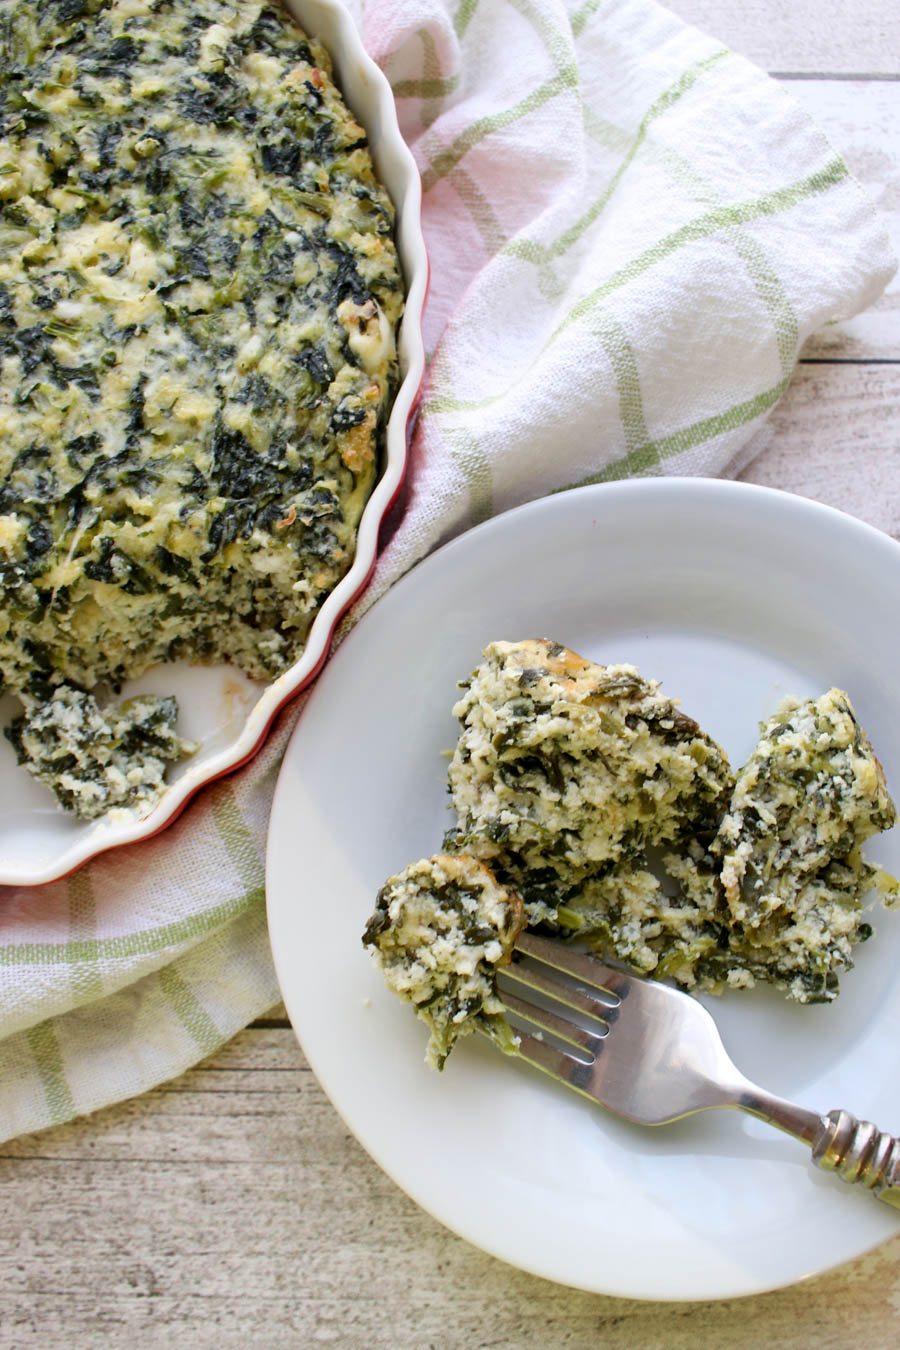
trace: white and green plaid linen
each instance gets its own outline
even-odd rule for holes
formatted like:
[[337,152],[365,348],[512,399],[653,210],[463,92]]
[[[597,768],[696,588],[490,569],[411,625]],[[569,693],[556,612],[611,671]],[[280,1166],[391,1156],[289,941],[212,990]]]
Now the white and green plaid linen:
[[[647,0],[370,0],[356,15],[369,49],[393,82],[403,131],[422,169],[424,226],[433,270],[425,333],[430,365],[412,445],[404,508],[357,615],[433,546],[499,511],[543,494],[632,475],[735,473],[763,444],[766,417],[786,388],[805,338],[823,324],[852,315],[875,300],[895,270],[886,237],[868,201],[833,148],[787,93],[756,68]],[[206,1056],[279,999],[264,918],[264,856],[268,815],[280,759],[300,706],[283,714],[263,751],[247,768],[205,790],[179,820],[156,839],[106,854],[57,884],[0,892],[0,1139],[46,1127],[142,1092]]]

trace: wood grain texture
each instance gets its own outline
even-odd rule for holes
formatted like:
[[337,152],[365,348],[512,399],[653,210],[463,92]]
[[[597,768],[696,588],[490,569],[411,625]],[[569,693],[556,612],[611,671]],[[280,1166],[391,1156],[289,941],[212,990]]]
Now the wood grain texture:
[[794,0],[789,4],[777,4],[770,0],[670,0],[668,7],[688,21],[771,72],[819,76],[825,74],[878,76],[889,79],[897,79],[900,47],[900,7],[885,0]]
[[[531,1277],[477,1251],[419,1210],[367,1157],[324,1097],[279,1007],[209,1060],[163,1088],[82,1121],[0,1146],[0,1350],[155,1350],[177,1345],[196,1350],[278,1350],[332,1345],[347,1350],[753,1350],[773,1345],[782,1350],[895,1350],[900,1344],[900,1235],[873,1253],[809,1282],[754,1298],[701,1304],[644,1303],[584,1294]],[[882,210],[900,252],[900,7],[882,0],[674,0],[670,7],[775,73],[820,123]],[[900,281],[876,307],[811,341],[792,385],[770,418],[771,442],[741,476],[840,506],[900,540]]]
[[0,1149],[0,1183],[5,1221],[0,1227],[0,1341],[4,1350],[99,1347],[110,1350],[186,1345],[193,1350],[335,1346],[348,1350],[520,1350],[532,1346],[544,1350],[745,1350],[772,1343],[784,1350],[895,1350],[900,1291],[900,1237],[859,1261],[802,1285],[750,1299],[688,1304],[644,1303],[581,1293],[531,1277],[477,1251],[424,1214],[369,1160],[328,1104],[288,1027],[250,1028],[215,1057],[163,1088],[85,1121],[7,1144]]
[[739,475],[743,480],[779,488],[810,497],[853,515],[900,540],[900,362],[875,363],[808,360],[801,362],[790,387],[770,416],[771,444]]
[[[900,81],[823,80],[782,80],[784,87],[818,123],[880,213],[895,256],[900,258]],[[900,361],[900,272],[875,305],[859,315],[820,331],[807,344],[805,355]]]

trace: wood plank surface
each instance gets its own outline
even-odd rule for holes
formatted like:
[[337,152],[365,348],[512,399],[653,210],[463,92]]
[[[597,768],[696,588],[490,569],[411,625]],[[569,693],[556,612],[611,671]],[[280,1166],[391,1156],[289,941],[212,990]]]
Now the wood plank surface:
[[827,75],[877,77],[890,80],[898,79],[898,53],[900,49],[900,7],[888,0],[794,0],[790,3],[775,3],[771,0],[670,0],[669,9],[772,73],[816,77]]
[[[879,211],[896,257],[900,258],[900,81],[822,80],[783,80],[783,85],[821,127]],[[877,303],[862,314],[822,330],[807,343],[806,355],[840,356],[857,359],[900,359],[900,272]],[[900,43],[896,55],[900,62]]]
[[[160,1089],[79,1122],[0,1145],[0,1350],[154,1350],[174,1346],[197,1350],[277,1350],[332,1345],[344,1350],[753,1350],[896,1350],[900,1345],[900,1235],[872,1253],[816,1279],[754,1298],[705,1303],[647,1303],[583,1294],[512,1269],[449,1233],[405,1196],[368,1158],[327,1101],[279,1007],[209,1060]],[[900,5],[882,0],[674,0],[673,10],[779,76],[820,123],[881,209],[900,252]],[[871,312],[839,325],[811,341],[789,390],[770,418],[771,441],[741,477],[829,502],[900,538],[900,281]]]
[[772,486],[810,497],[852,514],[900,540],[900,362],[863,362],[832,360],[805,360],[799,364],[793,382],[770,416],[771,444],[739,475],[743,480]]
[[900,1289],[900,1237],[852,1264],[801,1285],[749,1299],[687,1304],[640,1302],[586,1294],[531,1277],[483,1254],[445,1230],[404,1196],[366,1156],[328,1104],[289,1029],[262,1027],[248,1029],[221,1053],[168,1086],[90,1119],[0,1147],[0,1184],[6,1221],[0,1228],[0,1342],[6,1350],[96,1347],[112,1350],[183,1345],[195,1350],[335,1346],[345,1350],[525,1350],[704,1350],[747,1350],[768,1344],[791,1350],[895,1350]]

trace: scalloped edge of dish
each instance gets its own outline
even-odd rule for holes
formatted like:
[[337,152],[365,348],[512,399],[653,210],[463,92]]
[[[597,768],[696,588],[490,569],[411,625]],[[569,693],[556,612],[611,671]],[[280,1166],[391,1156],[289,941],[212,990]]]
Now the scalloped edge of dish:
[[[54,850],[52,841],[31,867],[7,859],[0,839],[0,885],[35,886],[58,881],[105,851],[151,838],[174,822],[199,790],[246,764],[262,747],[276,715],[314,680],[327,660],[336,626],[367,586],[376,565],[380,527],[399,494],[406,471],[408,430],[424,377],[425,364],[422,319],[429,278],[429,265],[421,223],[421,180],[413,155],[400,133],[394,97],[386,77],[366,51],[351,16],[337,0],[283,0],[304,31],[321,41],[331,55],[337,81],[345,100],[366,130],[378,176],[391,196],[396,212],[396,242],[405,279],[405,308],[397,340],[401,377],[386,428],[384,467],[360,519],[354,563],[323,604],[312,625],[306,646],[298,662],[264,689],[248,715],[242,731],[230,745],[191,767],[169,785],[151,811],[144,816],[118,821],[102,819],[79,826],[77,835]],[[50,808],[49,814],[57,821],[71,819]]]

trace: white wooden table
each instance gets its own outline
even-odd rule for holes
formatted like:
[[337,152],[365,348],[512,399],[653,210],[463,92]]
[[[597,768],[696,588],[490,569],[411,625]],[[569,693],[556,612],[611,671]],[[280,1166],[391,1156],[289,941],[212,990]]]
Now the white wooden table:
[[[421,1212],[362,1152],[317,1086],[280,1008],[210,1060],[155,1092],[77,1123],[0,1146],[0,1350],[130,1350],[176,1345],[190,1350],[336,1346],[343,1350],[686,1350],[777,1345],[782,1350],[894,1350],[900,1345],[900,1236],[865,1258],[800,1286],[744,1300],[699,1304],[639,1303],[575,1292],[523,1274],[474,1249]],[[817,117],[884,211],[900,252],[900,4],[881,0],[674,0],[673,9],[783,79]],[[774,414],[775,440],[743,476],[840,506],[900,539],[900,281],[875,310],[810,343],[792,386]]]

